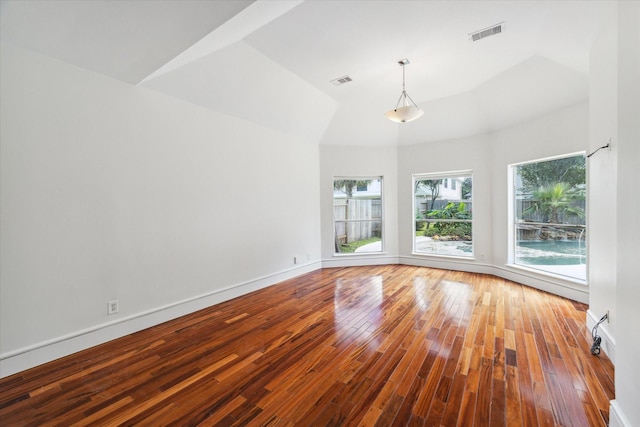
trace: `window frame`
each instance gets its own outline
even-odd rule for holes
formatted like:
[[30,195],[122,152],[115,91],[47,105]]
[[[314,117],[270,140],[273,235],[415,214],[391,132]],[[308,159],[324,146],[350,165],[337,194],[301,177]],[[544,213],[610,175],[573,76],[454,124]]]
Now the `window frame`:
[[[516,193],[517,189],[516,176],[516,168],[520,166],[570,158],[580,156],[585,157],[585,207],[588,207],[588,170],[587,172],[588,164],[586,160],[586,151],[575,152],[509,164],[507,168],[507,181],[508,187],[507,202],[507,235],[508,239],[507,256],[507,266],[528,271],[550,277],[558,278],[583,285],[587,285],[588,281],[588,248],[587,239],[585,238],[586,251],[585,252],[585,279],[573,276],[542,269],[535,266],[519,263],[517,263],[516,251],[518,246],[516,240],[517,233],[516,229],[518,225],[516,213],[517,206]],[[584,232],[588,234],[588,208],[584,209],[584,225],[582,225]]]
[[418,251],[416,247],[416,213],[419,208],[416,204],[416,181],[429,180],[442,180],[442,186],[446,189],[445,183],[450,179],[461,178],[461,182],[467,177],[471,178],[471,196],[469,200],[462,199],[462,186],[460,183],[460,202],[470,201],[472,204],[474,199],[473,170],[461,170],[457,171],[436,172],[422,173],[416,173],[412,174],[411,183],[412,205],[412,217],[411,221],[412,227],[412,255],[428,257],[438,257],[450,259],[475,260],[475,243],[473,237],[473,231],[475,228],[475,220],[474,216],[467,220],[453,219],[439,219],[438,222],[457,223],[471,223],[471,253],[468,255],[454,255],[438,253],[430,253]]
[[[334,192],[332,198],[333,208],[333,213],[332,213],[334,249],[333,256],[336,257],[342,257],[365,256],[385,254],[385,207],[384,202],[384,175],[367,175],[357,176],[339,175],[333,177],[332,186]],[[375,180],[379,180],[380,184],[380,219],[362,220],[363,219],[351,220],[360,222],[365,221],[376,222],[380,222],[380,251],[350,252],[337,252],[336,250],[335,243],[337,239],[336,232],[336,220],[337,222],[335,204],[335,182],[340,180],[350,180],[354,181]],[[354,186],[354,191],[358,191],[357,186]],[[339,220],[347,222],[350,220]],[[371,197],[372,200],[376,198]]]

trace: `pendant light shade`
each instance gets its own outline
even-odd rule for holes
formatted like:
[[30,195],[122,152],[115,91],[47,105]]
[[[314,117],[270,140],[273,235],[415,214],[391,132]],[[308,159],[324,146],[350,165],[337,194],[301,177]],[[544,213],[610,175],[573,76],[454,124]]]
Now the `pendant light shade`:
[[422,116],[423,112],[421,109],[414,105],[409,105],[401,107],[389,111],[384,114],[389,119],[395,122],[403,123],[412,121]]
[[422,116],[423,112],[410,97],[405,90],[405,72],[404,67],[410,62],[406,58],[398,61],[398,64],[402,66],[403,74],[403,82],[402,91],[395,108],[385,113],[385,116],[389,119],[395,122],[404,123],[412,121]]

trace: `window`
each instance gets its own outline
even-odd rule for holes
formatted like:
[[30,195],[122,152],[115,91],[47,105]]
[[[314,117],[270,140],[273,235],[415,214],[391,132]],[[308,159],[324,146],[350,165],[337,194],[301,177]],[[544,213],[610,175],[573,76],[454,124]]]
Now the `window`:
[[[414,253],[421,254],[462,257],[473,257],[472,232],[473,225],[472,216],[472,176],[470,171],[435,174],[419,174],[413,176],[413,192],[415,219],[414,224]],[[449,189],[446,184],[450,179],[452,184]],[[460,185],[454,184],[460,181]]]
[[334,179],[334,228],[335,254],[341,254],[382,252],[383,248],[382,235],[382,177],[345,177]]
[[513,233],[514,239],[512,256],[514,264],[583,281],[586,281],[586,226],[585,201],[586,187],[585,158],[584,154],[537,161],[511,166],[513,177]]

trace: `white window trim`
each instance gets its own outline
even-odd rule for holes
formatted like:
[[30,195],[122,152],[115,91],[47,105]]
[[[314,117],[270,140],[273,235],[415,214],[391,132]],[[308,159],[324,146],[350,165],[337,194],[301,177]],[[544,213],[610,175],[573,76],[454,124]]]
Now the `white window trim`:
[[[357,181],[364,180],[380,180],[381,220],[381,250],[373,252],[349,253],[341,253],[333,252],[333,257],[357,257],[370,256],[385,255],[386,237],[384,190],[385,180],[384,175],[373,175],[355,176],[337,175],[339,176],[333,176],[332,184],[337,180],[353,180]],[[336,222],[335,213],[335,208],[332,217],[332,228],[333,240],[335,240],[335,226]],[[333,194],[332,195],[332,204],[334,199]],[[332,187],[332,192],[333,191],[333,184]]]
[[[457,178],[463,176],[470,176],[473,184],[473,170],[461,170],[457,171],[453,171],[428,173],[420,173],[412,174],[411,184],[412,204],[411,217],[412,231],[412,255],[422,257],[434,257],[447,259],[470,260],[475,260],[475,238],[471,240],[472,251],[470,256],[461,256],[437,254],[430,254],[416,251],[415,220],[416,205],[415,202],[415,192],[414,194],[416,180],[442,179],[449,178]],[[475,216],[472,216],[470,221],[472,225],[472,230],[475,230]],[[473,203],[474,197],[475,185],[472,185],[471,194],[471,200]]]
[[[515,234],[515,167],[530,164],[556,160],[578,156],[586,156],[586,151],[568,153],[510,164],[507,167],[507,225],[507,262],[506,266],[512,268],[538,274],[543,277],[548,277],[555,278],[582,285],[588,285],[588,264],[587,265],[587,274],[585,280],[551,272],[516,263],[515,256],[516,249]],[[588,209],[586,212],[585,230],[588,230]],[[588,163],[585,159],[585,167],[588,168]],[[588,263],[588,248],[587,246],[587,258],[586,262]],[[588,170],[586,176],[588,179]],[[588,193],[584,197],[588,197]]]

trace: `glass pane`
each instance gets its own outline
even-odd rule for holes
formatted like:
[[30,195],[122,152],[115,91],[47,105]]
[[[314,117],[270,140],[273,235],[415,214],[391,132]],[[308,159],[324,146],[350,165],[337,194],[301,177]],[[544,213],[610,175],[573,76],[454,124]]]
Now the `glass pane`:
[[570,227],[523,224],[516,225],[517,239],[515,258],[515,263],[548,272],[582,280],[586,280],[586,229],[582,227]]
[[334,233],[335,243],[335,252],[343,254],[347,253],[382,252],[382,178],[372,178],[370,179],[334,179],[334,219],[335,229]]
[[472,178],[468,174],[463,176],[442,178],[430,176],[419,176],[414,178],[414,205],[416,209],[414,249],[416,253],[436,255],[473,257],[472,232],[472,202],[471,198]]
[[515,263],[548,272],[586,281],[586,241],[585,194],[586,188],[585,157],[581,155],[554,160],[531,163],[514,167],[515,191],[514,197],[515,203]]

